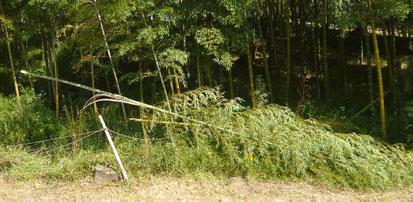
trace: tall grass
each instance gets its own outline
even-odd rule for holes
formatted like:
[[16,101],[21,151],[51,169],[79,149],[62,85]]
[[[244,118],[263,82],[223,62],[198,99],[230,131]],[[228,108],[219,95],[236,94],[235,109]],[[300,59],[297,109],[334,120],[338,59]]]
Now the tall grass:
[[[173,112],[182,115],[178,117],[149,109],[144,110],[136,109],[136,114],[141,113],[139,118],[153,122],[144,124],[144,129],[140,123],[130,123],[127,128],[116,119],[122,120],[120,114],[115,113],[116,107],[108,110],[109,114],[103,115],[109,128],[131,136],[145,139],[144,130],[149,135],[147,141],[127,139],[114,135],[114,139],[125,167],[131,176],[154,174],[182,176],[206,173],[218,176],[242,176],[264,180],[285,179],[305,180],[329,186],[345,186],[363,189],[385,189],[411,185],[413,181],[413,152],[406,151],[402,145],[386,145],[369,136],[356,134],[342,134],[334,133],[331,128],[312,119],[300,119],[289,108],[276,105],[267,105],[259,108],[249,109],[242,107],[240,99],[226,99],[218,89],[200,89],[171,97],[169,101]],[[4,148],[0,149],[0,172],[10,177],[26,178],[37,177],[56,179],[74,179],[89,175],[96,164],[117,165],[109,147],[95,147],[98,141],[95,137],[83,143],[82,149],[72,152],[61,150],[48,157],[36,157],[21,149],[10,151]],[[182,116],[209,123],[205,125],[182,118]],[[84,124],[85,130],[91,130],[97,126]],[[163,141],[151,141],[151,138],[168,138]],[[164,101],[157,106],[168,110]],[[25,174],[25,170],[32,170],[31,175]],[[92,118],[84,119],[90,123]],[[28,160],[19,161],[23,157]]]

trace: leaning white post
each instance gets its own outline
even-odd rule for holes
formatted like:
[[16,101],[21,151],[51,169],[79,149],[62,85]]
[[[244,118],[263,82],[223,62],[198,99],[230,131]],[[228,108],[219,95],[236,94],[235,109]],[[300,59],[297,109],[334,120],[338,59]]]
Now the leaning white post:
[[110,135],[108,131],[108,129],[101,115],[98,116],[98,117],[104,130],[104,131],[109,142],[111,147],[112,147],[114,153],[117,161],[122,172],[123,176],[126,181],[128,180],[128,176],[125,170],[118,154],[114,144]]

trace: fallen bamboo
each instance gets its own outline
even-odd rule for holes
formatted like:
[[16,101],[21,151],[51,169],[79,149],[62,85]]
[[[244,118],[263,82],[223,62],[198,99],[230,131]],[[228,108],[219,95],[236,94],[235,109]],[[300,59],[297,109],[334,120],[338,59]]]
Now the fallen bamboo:
[[187,123],[179,122],[165,121],[161,121],[149,120],[141,119],[133,118],[129,118],[129,120],[133,121],[142,122],[149,123],[164,124],[168,124],[183,125],[198,125],[200,124],[195,124]]
[[[374,100],[369,104],[357,113],[348,121],[347,122],[347,123],[351,123],[354,119],[363,113],[375,104],[380,101],[380,98],[376,98],[378,99]],[[388,94],[388,91],[384,93],[384,96]]]
[[[23,74],[30,76],[36,77],[59,82],[87,90],[94,92],[99,93],[112,98],[117,99],[117,102],[124,102],[132,105],[150,109],[157,111],[174,116],[174,117],[181,118],[185,120],[189,121],[202,125],[213,128],[233,134],[239,134],[239,133],[220,127],[215,126],[205,122],[194,119],[166,110],[147,104],[131,99],[121,95],[110,93],[109,92],[76,83],[61,79],[51,77],[37,74],[25,71],[26,70],[24,70],[19,71]],[[106,101],[112,101],[116,102],[116,100],[110,99],[106,99]],[[98,100],[94,101],[98,103]],[[90,103],[93,104],[94,102]]]

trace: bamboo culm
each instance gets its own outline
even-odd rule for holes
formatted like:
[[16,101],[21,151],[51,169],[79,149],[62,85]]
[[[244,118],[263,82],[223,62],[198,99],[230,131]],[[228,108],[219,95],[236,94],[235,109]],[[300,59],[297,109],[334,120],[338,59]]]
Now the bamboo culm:
[[[380,57],[379,53],[379,49],[377,40],[376,31],[374,20],[371,20],[371,24],[373,41],[375,56],[377,65],[378,81],[379,92],[380,104],[380,116],[382,133],[382,137],[386,139],[386,129],[385,110],[384,98],[383,83]],[[371,0],[368,0],[369,8],[371,11],[372,9],[372,5]]]

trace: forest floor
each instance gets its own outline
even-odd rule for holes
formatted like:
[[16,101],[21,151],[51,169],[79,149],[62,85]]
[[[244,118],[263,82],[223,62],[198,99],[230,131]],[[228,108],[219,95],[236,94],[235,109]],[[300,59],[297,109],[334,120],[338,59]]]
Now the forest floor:
[[79,201],[113,201],[136,200],[224,200],[251,200],[268,201],[313,200],[320,201],[387,200],[394,200],[413,201],[413,187],[408,189],[383,192],[365,192],[350,190],[331,190],[315,185],[293,182],[262,182],[251,180],[246,180],[238,177],[227,179],[204,179],[182,178],[152,177],[127,184],[97,184],[88,178],[81,181],[67,182],[58,181],[56,182],[46,182],[39,180],[20,181],[14,180],[8,180],[0,176],[0,201],[54,201],[58,200]]

